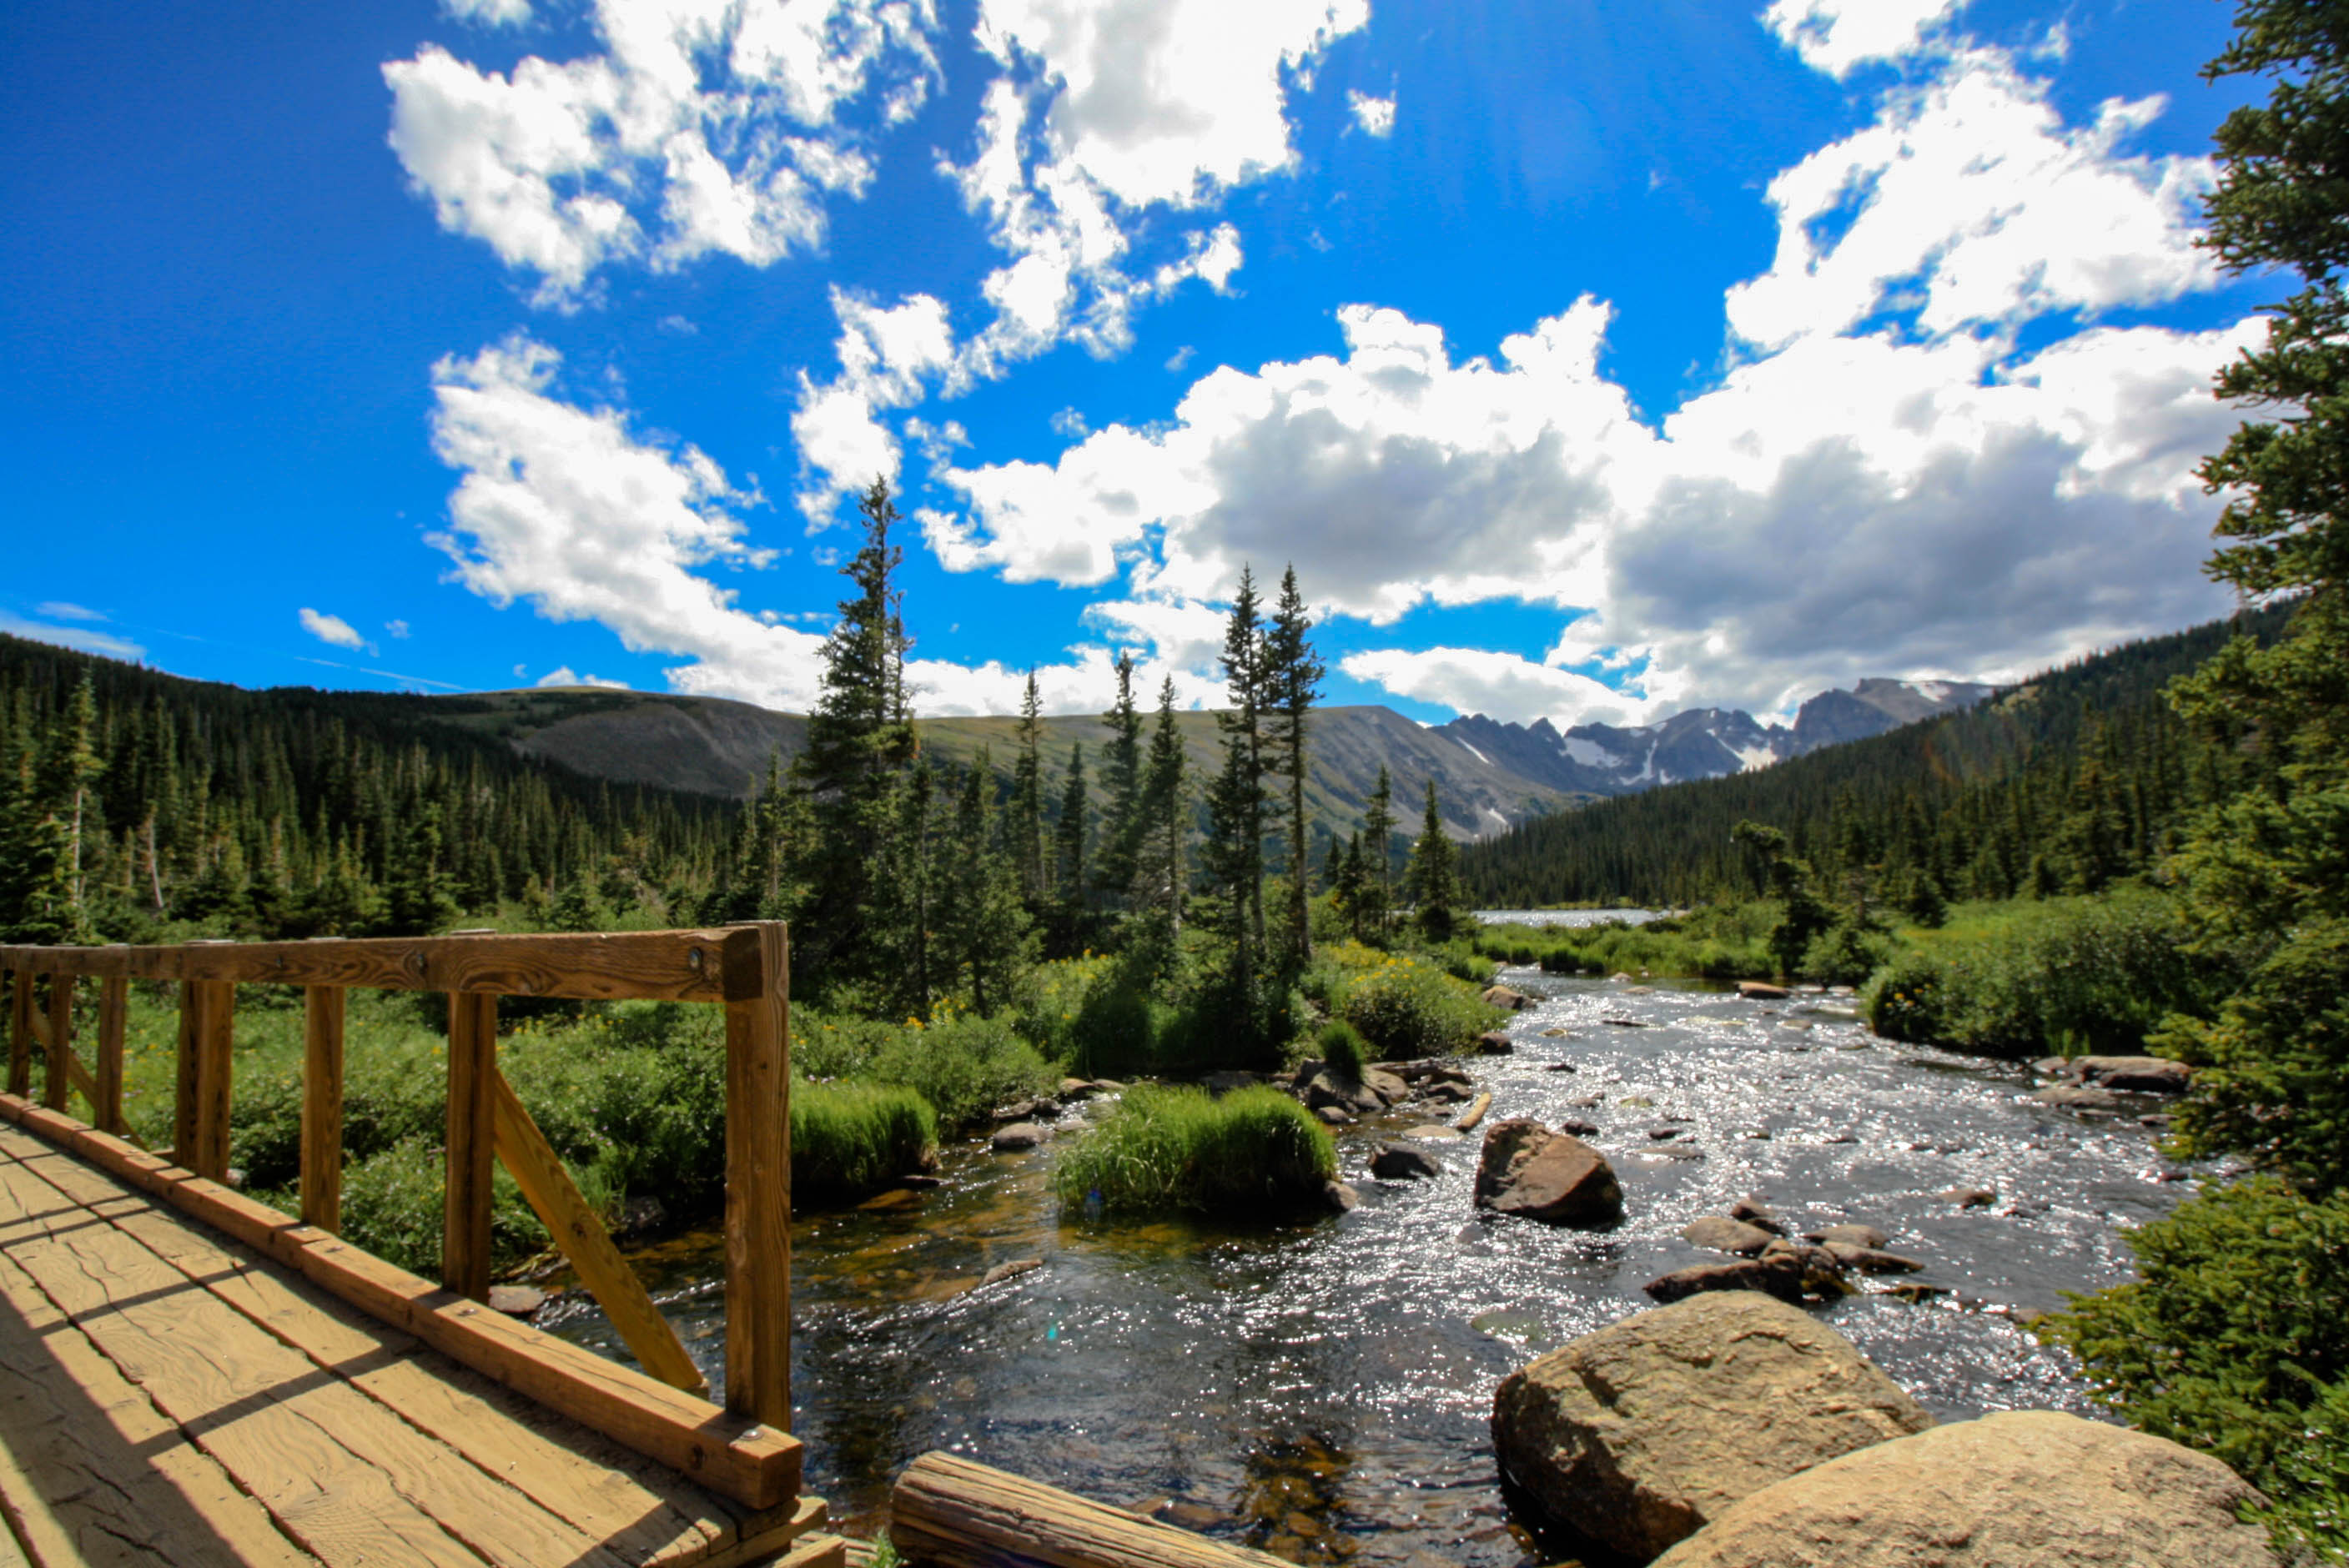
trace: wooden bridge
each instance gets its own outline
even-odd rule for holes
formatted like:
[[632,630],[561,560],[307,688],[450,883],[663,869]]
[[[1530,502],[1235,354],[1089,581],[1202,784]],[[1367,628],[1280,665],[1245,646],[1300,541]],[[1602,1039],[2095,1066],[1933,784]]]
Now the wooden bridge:
[[[824,1503],[800,1494],[801,1448],[789,1434],[789,1066],[785,933],[767,923],[710,931],[90,948],[0,947],[11,990],[9,1076],[0,1100],[0,1568],[26,1563],[585,1565],[843,1568],[846,1543],[823,1532]],[[720,1406],[495,1065],[498,995],[709,1002],[726,1013],[726,1386]],[[448,1131],[442,1278],[420,1280],[339,1240],[345,995],[351,986],[448,994]],[[299,1216],[279,1213],[227,1185],[235,988],[244,983],[304,988],[305,1051]],[[488,1309],[492,1161],[504,1164],[645,1370],[620,1366]],[[172,1149],[150,1153],[130,1138],[122,1113],[128,988],[136,981],[176,986],[178,1026]],[[85,1063],[75,1038],[78,1016],[94,1021],[94,1059]]]

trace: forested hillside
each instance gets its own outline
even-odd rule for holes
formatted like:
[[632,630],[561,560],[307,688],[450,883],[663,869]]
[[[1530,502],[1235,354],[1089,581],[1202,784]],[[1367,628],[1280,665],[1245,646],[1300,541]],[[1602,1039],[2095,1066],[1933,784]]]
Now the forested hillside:
[[1461,873],[1472,898],[1488,908],[1589,902],[1669,905],[1761,892],[1756,863],[1730,840],[1733,824],[1750,819],[1785,831],[1794,852],[1836,884],[1909,901],[2091,891],[2148,864],[2169,846],[2185,810],[2230,794],[2257,759],[2189,731],[2161,695],[2169,680],[2202,665],[2240,628],[2269,643],[2280,631],[2289,606],[2277,606],[2084,658],[1971,707],[1759,770],[1617,798],[1529,823],[1463,851]]
[[[718,878],[740,815],[737,807],[662,790],[611,786],[520,755],[502,740],[420,717],[410,698],[287,687],[259,692],[186,679],[0,635],[0,930],[23,940],[135,940],[175,922],[265,935],[418,932],[446,924],[460,911],[542,902],[551,921],[564,900],[651,908],[694,903]],[[448,710],[477,699],[443,698]]]

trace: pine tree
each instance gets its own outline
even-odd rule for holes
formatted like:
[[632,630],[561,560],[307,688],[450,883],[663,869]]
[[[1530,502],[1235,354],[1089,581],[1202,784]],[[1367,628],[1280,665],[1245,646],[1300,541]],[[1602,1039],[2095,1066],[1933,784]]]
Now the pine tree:
[[1101,716],[1111,735],[1102,753],[1101,780],[1104,798],[1101,842],[1095,860],[1094,881],[1099,891],[1122,903],[1134,881],[1140,841],[1145,830],[1141,803],[1143,721],[1133,693],[1135,666],[1130,653],[1122,650],[1116,664],[1117,695],[1112,708]]
[[1392,810],[1392,782],[1387,767],[1382,763],[1373,789],[1366,804],[1362,830],[1365,855],[1371,873],[1365,890],[1371,927],[1377,942],[1385,943],[1393,904],[1392,872],[1392,839],[1397,820]]
[[1019,749],[1015,763],[1009,834],[1023,897],[1032,915],[1045,915],[1053,902],[1045,855],[1040,707],[1036,679],[1032,668],[1027,678],[1019,728]]
[[1087,875],[1088,811],[1082,744],[1072,745],[1055,835],[1054,867],[1059,884],[1055,921],[1063,954],[1081,947],[1088,913],[1089,883]]
[[1224,747],[1224,764],[1207,791],[1208,835],[1202,857],[1203,870],[1219,894],[1219,933],[1226,943],[1227,981],[1252,1017],[1264,969],[1265,929],[1263,912],[1264,755],[1261,701],[1263,660],[1257,603],[1251,575],[1245,568],[1227,624],[1222,664],[1233,708],[1216,716]]
[[839,619],[824,645],[821,696],[809,719],[806,748],[793,762],[793,777],[811,796],[810,905],[794,939],[794,971],[815,982],[874,975],[882,961],[876,944],[875,849],[895,826],[897,788],[916,750],[904,678],[904,659],[909,646],[893,580],[902,554],[889,541],[889,528],[899,520],[885,480],[877,479],[860,502],[866,540],[844,571],[858,593],[839,603]]
[[1284,869],[1289,883],[1282,933],[1286,961],[1293,970],[1300,970],[1312,960],[1309,907],[1311,876],[1305,788],[1309,769],[1308,719],[1326,668],[1306,638],[1311,626],[1292,565],[1285,571],[1274,614],[1263,636],[1261,683],[1268,718],[1266,757],[1287,795]]
[[1034,945],[1032,923],[1023,903],[1016,868],[999,843],[991,802],[994,783],[988,753],[983,748],[967,778],[956,812],[950,896],[939,912],[940,936],[954,963],[968,981],[974,1009],[986,1015],[1009,1003],[1016,980],[1031,957]]
[[1164,678],[1154,729],[1142,775],[1140,816],[1142,820],[1135,878],[1129,887],[1137,911],[1145,913],[1145,936],[1158,944],[1159,951],[1171,957],[1183,922],[1188,879],[1185,853],[1190,812],[1187,760],[1175,718],[1174,690],[1171,676]]
[[1413,847],[1406,872],[1406,891],[1422,932],[1432,941],[1444,942],[1453,935],[1459,918],[1462,896],[1457,875],[1457,848],[1445,831],[1441,820],[1434,780],[1427,780],[1422,832]]

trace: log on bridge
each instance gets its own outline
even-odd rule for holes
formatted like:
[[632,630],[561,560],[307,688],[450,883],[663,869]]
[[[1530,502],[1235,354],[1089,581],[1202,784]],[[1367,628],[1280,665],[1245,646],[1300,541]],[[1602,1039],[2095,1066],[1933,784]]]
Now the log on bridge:
[[892,1490],[890,1539],[903,1559],[942,1568],[1290,1568],[1281,1561],[1258,1552],[1226,1544],[1135,1513],[1100,1504],[1046,1485],[953,1455],[935,1451],[920,1456],[903,1470]]

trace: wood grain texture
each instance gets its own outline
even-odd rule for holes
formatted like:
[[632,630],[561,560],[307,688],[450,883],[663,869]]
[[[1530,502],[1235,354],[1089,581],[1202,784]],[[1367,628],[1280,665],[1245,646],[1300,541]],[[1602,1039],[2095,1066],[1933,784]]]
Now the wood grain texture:
[[32,1033],[32,972],[18,965],[10,972],[10,1042],[6,1085],[8,1093],[22,1098],[29,1092]]
[[13,1096],[0,1096],[0,1121],[10,1122],[292,1268],[321,1288],[471,1368],[753,1510],[771,1510],[797,1497],[803,1457],[800,1443],[780,1429],[728,1416],[717,1407],[450,1294],[326,1234],[128,1143]]
[[44,1104],[51,1109],[66,1110],[73,1081],[68,1065],[72,1057],[72,1010],[78,981],[73,975],[57,975],[49,978],[46,1026],[41,1032],[47,1054],[44,1088]]
[[602,934],[506,934],[280,943],[87,947],[0,946],[0,965],[57,973],[156,980],[202,980],[409,990],[436,990],[612,1000],[639,998],[720,1002],[727,997],[727,947],[741,927]]
[[195,1173],[216,1181],[227,1179],[232,1116],[235,987],[233,982],[205,980],[193,983],[196,1003],[191,1044],[195,1063],[192,1142],[179,1146],[181,1161]]
[[[16,1244],[9,1256],[130,1380],[272,1513],[292,1539],[328,1563],[390,1560],[530,1568],[551,1562],[587,1568],[626,1568],[625,1562],[502,1480],[491,1475],[270,1336],[119,1225],[57,1225],[46,1240]],[[12,1179],[28,1172],[65,1192],[78,1181],[98,1179],[60,1152],[42,1150],[16,1159]]]
[[186,1162],[195,1143],[200,1066],[195,1044],[200,987],[194,981],[182,981],[178,987],[175,1042],[174,1113],[172,1151],[175,1159]]
[[709,1385],[643,1284],[615,1245],[601,1221],[584,1200],[561,1161],[502,1073],[491,1070],[495,1150],[546,1228],[645,1370],[666,1384],[697,1395],[705,1393]]
[[96,1071],[93,1088],[94,1125],[108,1132],[119,1133],[128,1130],[122,1109],[124,1057],[129,982],[121,977],[105,977],[100,983]]
[[299,1185],[301,1212],[304,1222],[339,1234],[340,1195],[344,1156],[343,1140],[346,1024],[346,993],[341,987],[310,986],[305,995],[305,1052]]
[[[761,923],[743,929],[730,954],[730,989],[745,975],[757,975],[767,993],[727,1002],[727,1179],[725,1220],[728,1318],[727,1408],[788,1432],[790,1425],[790,1143],[787,934],[781,923]],[[755,960],[743,954],[755,939]]]
[[22,1270],[0,1256],[0,1564],[6,1564],[12,1528],[46,1568],[74,1563],[189,1564],[192,1568],[315,1568],[316,1559],[293,1545],[218,1463],[198,1449],[62,1315]]
[[496,1066],[496,998],[493,995],[459,993],[450,995],[447,1060],[448,1106],[441,1279],[447,1289],[474,1300],[486,1302],[490,1284]]
[[1281,1560],[1251,1550],[1232,1546],[953,1455],[934,1451],[916,1458],[892,1487],[890,1538],[903,1558],[939,1568],[1276,1568]]

